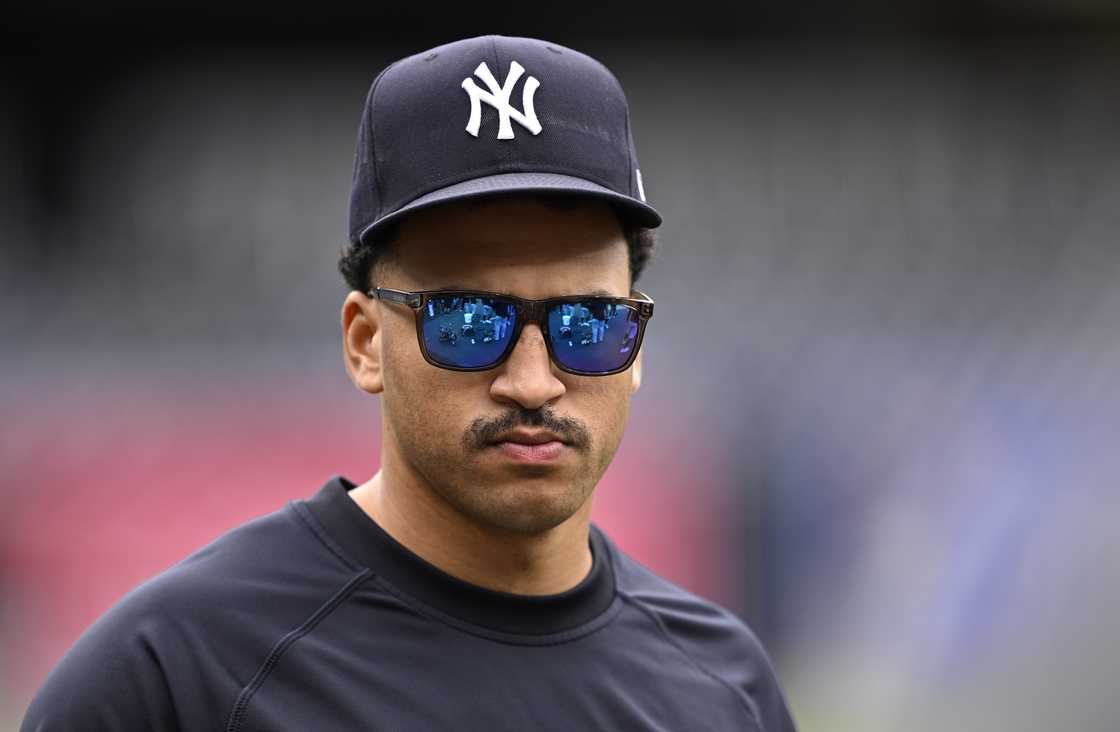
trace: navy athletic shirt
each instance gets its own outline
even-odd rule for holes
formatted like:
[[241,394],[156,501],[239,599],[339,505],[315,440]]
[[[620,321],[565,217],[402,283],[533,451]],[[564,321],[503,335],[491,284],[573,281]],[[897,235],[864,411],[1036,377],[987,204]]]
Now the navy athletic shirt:
[[338,730],[440,731],[727,730],[787,731],[795,729],[767,656],[756,637],[732,614],[671,584],[626,556],[595,526],[590,529],[593,569],[579,585],[559,595],[536,597],[495,592],[463,582],[430,565],[391,538],[346,494],[355,484],[336,475],[314,495],[238,527],[131,592],[84,633],[56,667],[29,707],[22,731],[193,730],[332,732]]

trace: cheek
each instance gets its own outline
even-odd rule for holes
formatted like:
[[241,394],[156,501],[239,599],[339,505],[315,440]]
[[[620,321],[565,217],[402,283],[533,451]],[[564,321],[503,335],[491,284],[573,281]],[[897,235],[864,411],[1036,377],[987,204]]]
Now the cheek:
[[424,359],[419,347],[413,319],[395,318],[385,322],[382,337],[383,376],[385,383],[384,399],[386,403],[405,400],[414,401],[414,395],[424,393],[440,379],[442,370],[432,366]]
[[606,377],[581,377],[580,382],[569,394],[578,394],[580,416],[587,421],[598,442],[597,451],[606,453],[607,459],[614,454],[620,442],[628,419],[631,390],[631,378],[629,372]]
[[433,448],[437,443],[460,442],[465,429],[478,410],[477,400],[479,392],[485,393],[485,388],[475,383],[475,375],[437,368],[425,361],[418,347],[414,328],[406,332],[386,332],[383,343],[383,376],[385,388],[381,396],[383,410],[395,433],[408,443],[419,441]]
[[439,389],[439,370],[424,361],[417,345],[415,331],[411,328],[406,331],[403,327],[387,327],[382,337],[383,378],[385,387],[382,396],[383,411],[398,432],[411,432],[413,423],[422,423],[432,419],[431,410],[440,408],[441,399],[424,398],[424,395],[443,394]]
[[407,380],[403,378],[420,363],[424,363],[416,342],[414,331],[404,332],[403,328],[386,326],[382,334],[382,354],[384,375],[387,383],[391,382],[395,384]]
[[430,419],[432,414],[446,409],[454,396],[447,378],[452,372],[436,368],[425,361],[413,342],[411,346],[397,342],[389,344],[385,354],[384,373],[385,390],[382,396],[385,410],[407,421],[414,417],[418,419]]

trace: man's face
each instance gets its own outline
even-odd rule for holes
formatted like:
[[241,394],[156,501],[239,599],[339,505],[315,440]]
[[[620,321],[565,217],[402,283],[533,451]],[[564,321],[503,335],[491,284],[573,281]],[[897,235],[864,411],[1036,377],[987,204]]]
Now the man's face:
[[[588,498],[616,452],[627,420],[630,396],[640,383],[640,359],[628,371],[605,377],[576,376],[559,370],[551,363],[540,327],[526,323],[509,358],[491,371],[459,372],[434,367],[424,360],[417,341],[413,311],[399,304],[376,302],[381,330],[383,401],[386,449],[395,449],[410,473],[459,513],[482,525],[522,533],[536,533],[552,528],[590,506]],[[504,293],[532,300],[601,291],[622,297],[630,295],[628,249],[617,218],[606,204],[591,201],[554,206],[527,198],[505,198],[490,201],[439,206],[409,217],[400,227],[395,258],[382,270],[378,286],[402,290],[465,289]],[[555,432],[565,443],[558,458],[542,461],[516,459],[494,439],[513,432]]]

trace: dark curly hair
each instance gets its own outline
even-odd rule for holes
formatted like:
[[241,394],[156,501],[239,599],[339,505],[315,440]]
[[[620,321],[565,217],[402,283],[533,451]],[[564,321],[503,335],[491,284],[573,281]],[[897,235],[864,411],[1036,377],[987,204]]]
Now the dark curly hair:
[[[340,252],[338,268],[350,289],[367,292],[378,278],[376,270],[381,265],[393,259],[399,226],[395,223],[388,225],[363,242],[357,244],[351,243]],[[631,287],[636,282],[653,255],[655,244],[655,231],[632,223],[616,209],[628,244]],[[582,199],[563,199],[558,196],[535,196],[550,206],[567,207]]]

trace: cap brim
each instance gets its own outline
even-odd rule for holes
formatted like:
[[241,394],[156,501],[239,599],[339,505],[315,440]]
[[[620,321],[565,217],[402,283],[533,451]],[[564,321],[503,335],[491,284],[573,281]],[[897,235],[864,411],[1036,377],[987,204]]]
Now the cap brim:
[[648,228],[657,228],[662,222],[662,218],[654,208],[643,201],[619,193],[609,188],[578,177],[551,173],[504,173],[460,182],[426,194],[372,223],[362,230],[358,240],[363,241],[375,231],[417,210],[453,201],[483,197],[500,194],[519,193],[577,194],[602,199],[615,204],[641,226]]

